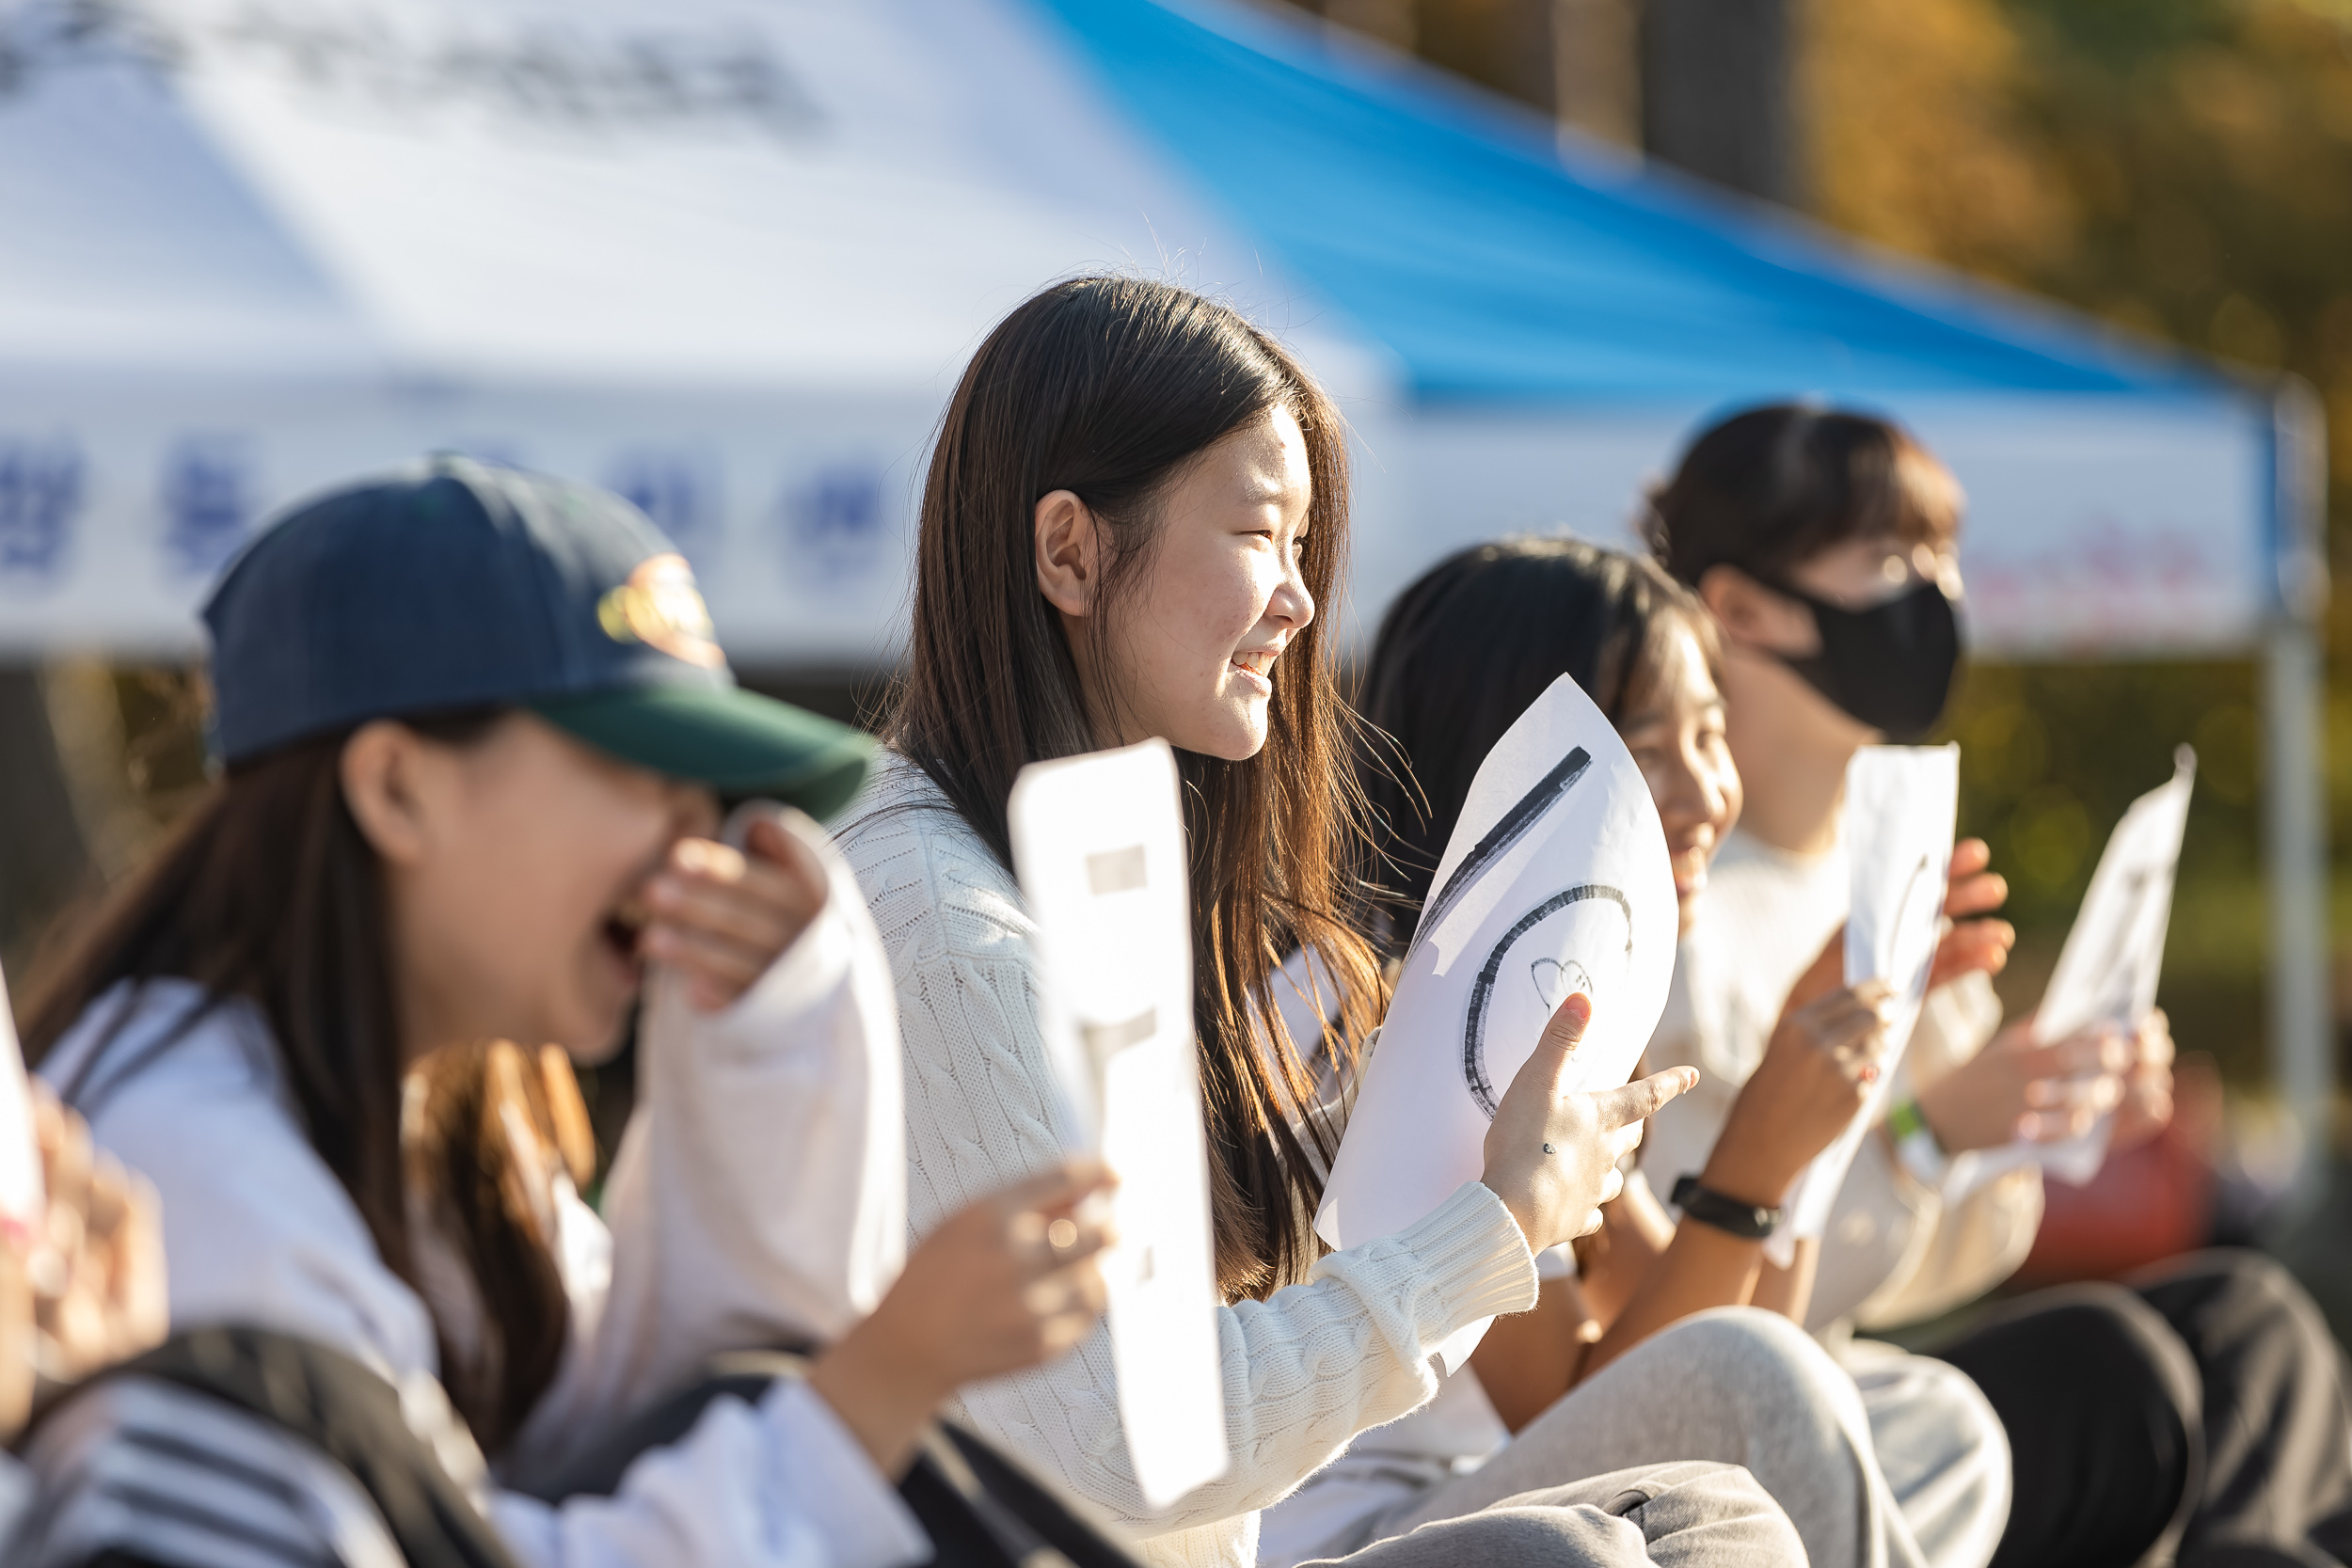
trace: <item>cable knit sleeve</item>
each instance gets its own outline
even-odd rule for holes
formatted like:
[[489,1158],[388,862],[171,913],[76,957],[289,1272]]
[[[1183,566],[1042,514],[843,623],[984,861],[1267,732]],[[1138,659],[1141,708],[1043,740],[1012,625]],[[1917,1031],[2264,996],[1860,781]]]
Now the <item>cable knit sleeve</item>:
[[[1436,1391],[1430,1358],[1442,1338],[1476,1319],[1530,1308],[1537,1293],[1534,1262],[1513,1219],[1491,1191],[1470,1182],[1411,1230],[1323,1259],[1308,1282],[1219,1312],[1230,1460],[1228,1471],[1163,1513],[1147,1510],[1137,1491],[1120,1424],[1106,1329],[1059,1363],[963,1390],[961,1412],[976,1428],[1062,1483],[1121,1528],[1150,1538],[1148,1555],[1159,1561],[1248,1561],[1254,1553],[1255,1514],[1336,1455],[1356,1433],[1406,1415]],[[1040,1028],[1029,923],[1012,879],[929,786],[902,764],[885,771],[841,838],[890,957],[905,1045],[910,1224],[917,1237],[971,1200],[1057,1163],[1063,1152],[1053,1127],[1054,1085]]]

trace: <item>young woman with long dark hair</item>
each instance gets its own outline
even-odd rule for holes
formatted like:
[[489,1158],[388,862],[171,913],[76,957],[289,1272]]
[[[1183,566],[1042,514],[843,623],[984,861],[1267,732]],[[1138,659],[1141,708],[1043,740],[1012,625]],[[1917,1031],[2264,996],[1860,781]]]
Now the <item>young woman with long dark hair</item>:
[[[98,911],[29,1001],[26,1054],[110,1151],[162,1189],[173,1331],[236,1324],[294,1336],[382,1375],[517,1560],[537,1565],[898,1564],[928,1560],[932,1545],[894,1490],[935,1402],[958,1383],[1031,1364],[1075,1339],[1099,1312],[1098,1230],[1072,1213],[1100,1173],[1055,1164],[949,1218],[888,1287],[902,1243],[895,1015],[880,948],[846,874],[815,824],[786,812],[755,818],[739,847],[718,842],[720,792],[774,796],[824,816],[855,791],[868,752],[860,736],[734,687],[683,558],[630,506],[593,489],[453,459],[316,499],[264,532],[230,569],[208,607],[221,779],[153,860]],[[783,1380],[754,1402],[719,1399],[677,1443],[628,1465],[612,1494],[548,1502],[512,1487],[553,1476],[715,1354],[833,1338],[804,1380]],[[609,1230],[542,1145],[551,1044],[593,1061],[615,1047],[644,990],[643,1098],[602,1196]]]
[[[1556,1076],[1590,1009],[1571,997],[1507,1095],[1486,1145],[1486,1173],[1403,1234],[1321,1257],[1309,1226],[1336,1132],[1301,1065],[1310,1044],[1349,1059],[1381,1005],[1374,956],[1350,927],[1353,800],[1322,606],[1337,578],[1348,527],[1343,432],[1332,404],[1282,347],[1232,310],[1178,287],[1123,277],[1087,277],[1052,287],[1014,310],[981,344],[947,408],[924,494],[910,668],[886,732],[893,752],[839,835],[891,953],[907,1050],[911,1213],[920,1233],[979,1189],[1057,1163],[1053,1080],[1034,1006],[1033,932],[1008,863],[1007,797],[1023,765],[1161,736],[1179,750],[1189,850],[1196,980],[1194,1023],[1209,1144],[1229,1437],[1227,1471],[1164,1512],[1144,1505],[1129,1465],[1104,1336],[1056,1367],[965,1390],[964,1417],[1140,1535],[1152,1561],[1249,1565],[1258,1513],[1363,1430],[1429,1398],[1432,1353],[1459,1327],[1534,1301],[1534,1253],[1590,1227],[1634,1126],[1681,1081],[1657,1078],[1599,1095],[1557,1092]],[[1802,1549],[1751,1479],[1728,1466],[1665,1464],[1603,1479],[1560,1473],[1506,1510],[1438,1508],[1425,1528],[1364,1548],[1364,1562],[1705,1560],[1788,1561]],[[1311,947],[1347,986],[1349,1003],[1320,1043],[1279,1037],[1267,983],[1285,953]]]
[[[1839,988],[1834,941],[1781,1014],[1704,1165],[1664,1172],[1661,1194],[1689,1180],[1678,1227],[1639,1172],[1578,1252],[1581,1273],[1547,1277],[1536,1311],[1500,1321],[1442,1396],[1453,1418],[1442,1425],[1416,1417],[1370,1435],[1286,1511],[1342,1487],[1391,1508],[1464,1458],[1502,1466],[1556,1400],[1653,1336],[1687,1362],[1694,1329],[1764,1307],[1783,1315],[1777,1340],[1801,1389],[1782,1402],[1824,1401],[1868,1428],[1856,1454],[1810,1454],[1782,1434],[1761,1439],[1754,1429],[1776,1417],[1740,1398],[1752,1373],[1714,1377],[1721,1399],[1685,1398],[1691,1427],[1675,1440],[1692,1454],[1740,1456],[1792,1513],[1816,1565],[1873,1560],[1981,1568],[2002,1528],[2009,1497],[2008,1455],[1998,1423],[1968,1380],[1941,1363],[1907,1360],[1899,1387],[1857,1383],[1786,1319],[1804,1317],[1806,1270],[1768,1266],[1757,1212],[1774,1213],[1794,1179],[1861,1111],[1886,1048],[1878,988]],[[1741,816],[1742,785],[1727,746],[1718,630],[1701,602],[1648,561],[1571,539],[1509,539],[1459,551],[1417,578],[1389,609],[1365,666],[1359,705],[1370,729],[1362,776],[1380,832],[1369,860],[1376,931],[1392,949],[1408,936],[1480,762],[1518,715],[1562,674],[1574,678],[1616,726],[1648,784],[1665,832],[1685,933],[1695,919],[1713,859]],[[1842,1495],[1818,1481],[1820,1471],[1874,1470],[1870,1483]]]
[[[1757,1060],[1756,1021],[1846,918],[1848,879],[1836,833],[1845,764],[1859,745],[1925,734],[1943,713],[1960,662],[1958,542],[1963,501],[1955,477],[1900,425],[1858,412],[1780,404],[1740,411],[1700,433],[1652,500],[1652,546],[1662,566],[1707,602],[1723,631],[1729,745],[1748,791],[1748,814],[1722,854],[1687,949],[1703,947],[1678,1032],[1661,1027],[1649,1060],[1697,1065],[1703,1085],[1659,1121],[1645,1163],[1691,1170],[1722,1132],[1724,1108]],[[2336,1350],[2313,1304],[2280,1265],[2250,1253],[2218,1251],[2155,1268],[2126,1285],[2089,1284],[2014,1299],[1936,1354],[1966,1371],[1999,1415],[2013,1452],[2013,1503],[1994,1560],[2001,1568],[2145,1561],[2281,1562],[2352,1556],[2352,1414]],[[1855,1160],[1824,1236],[1811,1320],[1824,1329],[1846,1316],[1886,1327],[1931,1317],[1999,1284],[2022,1261],[2041,1215],[2041,1174],[2029,1165],[1972,1189],[1957,1155],[2081,1132],[2112,1112],[2112,1148],[2153,1134],[2169,1117],[2171,1039],[2160,1011],[2137,1030],[2038,1044],[2028,1021],[2006,1026],[1985,974],[2007,949],[2007,928],[1963,919],[1979,954],[1963,978],[1933,992],[1902,1062],[1903,1093]],[[1979,842],[1956,848],[1955,914],[1983,913],[2002,893]]]

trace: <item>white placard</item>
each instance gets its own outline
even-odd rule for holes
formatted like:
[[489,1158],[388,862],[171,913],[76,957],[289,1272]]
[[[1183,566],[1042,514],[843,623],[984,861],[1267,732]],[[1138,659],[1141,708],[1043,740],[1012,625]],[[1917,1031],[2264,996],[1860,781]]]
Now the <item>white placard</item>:
[[[2109,836],[2032,1023],[2036,1044],[2049,1045],[2102,1024],[2135,1032],[2154,1004],[2196,764],[2194,752],[2185,744],[2176,751],[2174,777],[2134,801]],[[2089,1181],[2104,1164],[2112,1130],[2111,1112],[2082,1135],[2045,1143],[2019,1139],[2007,1146],[1959,1155],[1947,1184],[1948,1194],[1962,1195],[2010,1170],[2038,1164],[2049,1174],[2076,1185]]]
[[1845,936],[1845,979],[1849,987],[1882,979],[1893,988],[1888,1038],[1893,1042],[1864,1106],[1844,1133],[1807,1166],[1784,1204],[1786,1220],[1767,1244],[1768,1258],[1785,1267],[1793,1258],[1796,1240],[1820,1236],[1862,1138],[1884,1114],[1899,1061],[1920,1012],[1940,936],[1956,821],[1958,746],[1929,747],[1864,747],[1851,759],[1846,776],[1840,835],[1851,863],[1851,897]]
[[0,974],[0,1221],[31,1230],[39,1225],[45,1206],[44,1183],[32,1117],[27,1079],[4,976]]
[[1112,1209],[1120,1240],[1103,1259],[1121,1419],[1140,1492],[1151,1507],[1167,1507],[1228,1466],[1206,1147],[1194,1044],[1189,911],[1177,768],[1170,748],[1156,739],[1137,746],[1025,768],[1010,793],[1009,820],[1016,869],[1037,931],[1045,1036],[1067,1102],[1064,1138],[1075,1148],[1097,1148],[1120,1180]]
[[[1678,919],[1668,851],[1647,784],[1611,723],[1571,678],[1563,675],[1514,723],[1482,762],[1436,874],[1375,1051],[1363,1075],[1316,1221],[1319,1234],[1334,1247],[1351,1246],[1410,1227],[1484,1169],[1483,1143],[1498,1102],[1565,996],[1581,990],[1593,1001],[1592,1023],[1575,1056],[1575,1086],[1596,1090],[1627,1081],[1662,1011],[1675,959]],[[1477,1343],[1483,1321],[1440,1347],[1451,1370]]]

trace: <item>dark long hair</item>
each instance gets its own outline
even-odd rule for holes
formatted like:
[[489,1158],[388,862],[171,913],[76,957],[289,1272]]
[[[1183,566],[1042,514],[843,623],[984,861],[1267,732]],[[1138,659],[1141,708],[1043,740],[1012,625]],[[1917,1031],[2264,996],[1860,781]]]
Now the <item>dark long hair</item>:
[[1574,540],[1523,538],[1480,545],[1448,557],[1406,589],[1386,613],[1363,675],[1360,705],[1369,730],[1359,763],[1374,822],[1375,850],[1364,880],[1378,891],[1367,923],[1390,951],[1403,950],[1480,764],[1512,723],[1563,673],[1572,676],[1615,725],[1647,699],[1669,636],[1680,628],[1692,631],[1712,661],[1717,645],[1713,621],[1696,597],[1649,561]]
[[[232,999],[251,1003],[266,1021],[308,1141],[351,1197],[387,1265],[413,1286],[417,1281],[403,1157],[404,1044],[383,866],[347,807],[340,775],[345,733],[298,742],[228,771],[141,871],[99,906],[39,971],[28,995],[23,1041],[27,1060],[37,1066],[114,985],[179,977],[201,988],[205,1005],[150,1052],[166,1051],[206,1013]],[[533,1402],[554,1371],[553,1356],[510,1360],[525,1383],[458,1406],[491,1447],[507,1431],[502,1411]],[[407,721],[421,735],[449,745],[471,744],[485,736],[501,715],[480,709]],[[63,1093],[85,1109],[139,1064],[111,1060],[102,1050]],[[507,1328],[562,1345],[569,1316],[539,1292],[538,1323]],[[501,1304],[530,1293],[485,1281],[485,1300]]]
[[1950,472],[1900,426],[1871,415],[1784,403],[1742,410],[1708,428],[1692,442],[1671,480],[1650,492],[1647,540],[1661,564],[1677,580],[1694,586],[1714,564],[1730,564],[1767,583],[1781,583],[1796,566],[1850,539],[1887,536],[1915,544],[1949,545],[1960,528],[1963,496]]
[[[1053,286],[1018,308],[991,333],[970,363],[945,415],[923,497],[910,664],[886,730],[892,744],[924,769],[998,859],[1010,865],[1007,800],[1021,767],[1116,743],[1089,710],[1073,649],[1037,582],[1033,550],[1034,507],[1055,489],[1073,491],[1104,527],[1108,540],[1098,629],[1143,581],[1158,520],[1153,503],[1184,465],[1221,438],[1280,407],[1295,414],[1305,436],[1312,489],[1302,576],[1327,610],[1344,548],[1348,506],[1343,424],[1325,394],[1280,345],[1230,309],[1176,286],[1128,277],[1090,277]],[[1335,1141],[1300,1059],[1315,1045],[1344,1065],[1380,1006],[1378,972],[1343,917],[1352,818],[1345,715],[1329,671],[1329,617],[1321,613],[1285,649],[1263,752],[1239,763],[1180,752],[1195,946],[1195,1029],[1209,1135],[1218,1275],[1229,1297],[1264,1293],[1305,1275],[1315,1253],[1308,1225]],[[1288,1041],[1266,990],[1270,974],[1293,947],[1313,948],[1337,977],[1345,998],[1321,1042]]]
[[486,1450],[495,1453],[522,1424],[560,1369],[569,1323],[569,1293],[556,1257],[558,1225],[550,1177],[559,1164],[580,1186],[593,1179],[595,1141],[568,1057],[559,1046],[543,1046],[534,1053],[501,1039],[440,1047],[411,1068],[409,1111],[404,1137],[409,1171],[410,1214],[444,1242],[471,1281],[478,1314],[464,1329],[441,1325],[441,1382]]

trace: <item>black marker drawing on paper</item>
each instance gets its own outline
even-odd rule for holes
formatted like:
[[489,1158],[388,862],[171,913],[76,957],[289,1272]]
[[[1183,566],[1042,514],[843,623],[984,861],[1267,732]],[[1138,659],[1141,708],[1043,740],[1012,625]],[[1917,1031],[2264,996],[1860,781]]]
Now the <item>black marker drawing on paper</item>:
[[[1886,928],[1886,945],[1880,968],[1890,981],[1894,978],[1893,971],[1896,955],[1901,949],[1905,924],[1910,916],[1914,897],[1928,878],[1932,856],[1923,853],[1906,882],[1893,919]],[[1925,981],[1931,971],[1935,949],[1931,944],[1917,974],[1911,977],[1905,992],[1925,990]]]
[[[1463,1076],[1473,1099],[1489,1119],[1496,1114],[1499,1098],[1486,1066],[1486,1028],[1489,1006],[1518,941],[1558,911],[1579,902],[1601,898],[1613,903],[1624,914],[1627,929],[1623,956],[1628,969],[1631,961],[1633,912],[1623,891],[1604,884],[1582,884],[1553,894],[1514,923],[1493,947],[1472,984],[1467,1009],[1463,1040]],[[1593,977],[1583,963],[1574,958],[1559,960],[1544,954],[1527,964],[1529,978],[1549,1012],[1578,989],[1597,1001]]]
[[1591,754],[1581,746],[1574,748],[1476,843],[1438,893],[1426,906],[1406,956],[1408,960],[1486,868],[1527,834],[1590,768]]
[[1567,996],[1581,990],[1591,997],[1595,988],[1591,974],[1582,963],[1573,958],[1559,961],[1540,957],[1530,967],[1531,978],[1548,1014],[1556,1010]]
[[[2115,903],[2128,912],[2114,923],[2107,950],[2090,970],[2099,998],[2096,1018],[2127,1026],[2133,1022],[2141,970],[2152,955],[2131,952],[2132,945],[2154,912],[2153,906],[2159,898],[2169,904],[2172,877],[2144,864],[2127,871]],[[2160,942],[2153,956],[2160,958]]]

